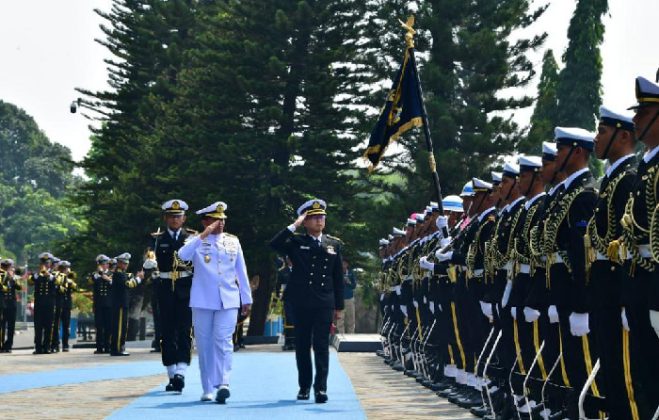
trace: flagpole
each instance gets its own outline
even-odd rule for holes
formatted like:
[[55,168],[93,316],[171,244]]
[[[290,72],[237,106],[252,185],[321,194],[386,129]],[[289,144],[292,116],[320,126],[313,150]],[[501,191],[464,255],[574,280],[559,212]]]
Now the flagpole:
[[417,32],[413,29],[414,21],[414,17],[410,16],[406,22],[400,21],[402,25],[407,31],[405,35],[405,39],[407,47],[413,67],[416,80],[417,92],[420,99],[422,110],[422,115],[423,129],[427,152],[429,153],[429,165],[433,180],[435,192],[440,214],[443,214],[442,196],[439,178],[436,168],[436,162],[434,157],[433,146],[430,133],[426,108],[423,99],[421,83],[414,53],[414,34]]

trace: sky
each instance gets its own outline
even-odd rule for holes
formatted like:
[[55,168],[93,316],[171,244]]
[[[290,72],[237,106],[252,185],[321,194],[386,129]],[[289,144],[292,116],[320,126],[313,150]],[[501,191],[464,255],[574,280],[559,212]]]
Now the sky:
[[[106,49],[93,40],[104,37],[99,27],[103,20],[93,12],[94,8],[109,11],[112,0],[0,0],[0,100],[15,104],[30,114],[50,139],[70,147],[74,160],[83,159],[90,147],[88,121],[80,113],[70,114],[69,104],[77,98],[76,87],[98,90],[106,88],[107,70],[103,60],[110,57]],[[626,108],[634,103],[634,78],[639,74],[654,80],[659,62],[659,45],[656,41],[656,21],[659,14],[659,0],[609,0],[610,10],[604,21],[606,29],[602,52],[604,68],[602,82],[604,103],[614,108]],[[567,28],[576,3],[575,0],[553,0],[547,12],[530,30],[537,32],[546,31],[550,34],[545,48],[552,48],[558,60],[567,46]],[[517,121],[526,125],[532,109],[516,112]],[[543,49],[532,57],[540,72]],[[530,86],[530,93],[535,95],[535,86]],[[542,4],[542,0],[536,0],[536,4]]]

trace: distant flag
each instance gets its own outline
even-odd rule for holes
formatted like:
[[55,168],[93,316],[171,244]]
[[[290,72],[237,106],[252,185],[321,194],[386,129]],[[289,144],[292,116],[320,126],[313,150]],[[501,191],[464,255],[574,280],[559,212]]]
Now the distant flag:
[[405,50],[403,62],[394,79],[385,104],[381,111],[376,125],[371,133],[368,146],[363,156],[370,162],[369,170],[373,170],[378,164],[387,147],[391,142],[396,140],[405,132],[414,127],[423,127],[423,106],[420,89],[418,85],[417,69],[413,52],[413,47]]

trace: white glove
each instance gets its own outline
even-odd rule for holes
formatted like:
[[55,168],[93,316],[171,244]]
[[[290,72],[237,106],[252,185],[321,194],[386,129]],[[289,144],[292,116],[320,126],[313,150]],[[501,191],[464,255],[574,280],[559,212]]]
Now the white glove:
[[560,322],[559,321],[559,317],[557,309],[555,305],[551,305],[548,309],[548,316],[551,324]]
[[502,308],[505,308],[507,306],[510,296],[512,289],[512,281],[508,280],[506,285],[504,291],[502,298],[501,305]]
[[431,273],[434,269],[434,263],[433,263],[429,261],[428,260],[426,256],[419,258],[419,265],[422,269],[431,271]]
[[450,244],[452,240],[452,238],[450,237],[446,238],[444,238],[440,239],[440,248],[444,248]]
[[659,311],[651,310],[649,312],[651,325],[654,329],[657,336],[659,336]]
[[438,304],[437,306],[439,311],[442,312],[443,310],[442,306],[440,305],[442,304]]
[[539,311],[529,307],[524,307],[524,309],[523,309],[526,321],[531,323],[534,322],[539,319],[539,318],[541,314]]
[[479,301],[481,308],[483,314],[491,320],[493,319],[492,306],[492,304],[481,301]]
[[442,253],[441,251],[437,251],[435,254],[435,256],[439,262],[443,262],[451,259],[452,257],[453,251],[445,252],[447,253]]
[[590,332],[589,327],[589,313],[578,313],[572,312],[569,317],[570,329],[572,335],[579,337],[587,335]]
[[511,307],[510,311],[513,319],[516,320],[517,318],[516,307]]
[[433,301],[429,301],[428,304],[429,302],[429,309],[433,315],[435,312],[435,305]]
[[443,229],[444,228],[448,228],[448,218],[449,217],[441,215],[443,216],[438,216],[436,220],[436,225],[439,229],[441,232]]
[[408,315],[407,310],[407,306],[405,305],[399,305],[400,309],[403,313],[406,318]]
[[157,267],[157,261],[152,259],[146,259],[143,264],[143,268],[147,270],[152,269],[156,269]]
[[621,317],[622,325],[624,330],[629,332],[630,330],[628,322],[626,315],[626,311],[625,308],[622,308],[621,313]]
[[418,309],[418,302],[415,300],[413,300],[413,305],[415,309]]
[[401,294],[401,289],[400,285],[398,285],[394,287],[394,292],[395,290],[396,295],[400,296]]

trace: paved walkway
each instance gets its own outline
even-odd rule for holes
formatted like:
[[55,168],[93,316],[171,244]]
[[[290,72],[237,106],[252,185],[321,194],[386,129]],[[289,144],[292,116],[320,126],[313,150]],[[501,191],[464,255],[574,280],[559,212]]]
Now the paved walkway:
[[[128,348],[132,356],[123,358],[92,354],[93,349],[75,349],[71,352],[48,355],[32,355],[30,350],[17,350],[10,354],[0,354],[0,395],[4,401],[11,401],[11,411],[0,410],[0,418],[51,419],[89,419],[138,417],[145,419],[155,417],[154,406],[173,408],[165,411],[172,415],[181,410],[178,417],[199,409],[198,397],[200,393],[193,377],[199,372],[195,361],[190,369],[188,386],[179,401],[161,391],[166,381],[160,365],[160,355],[151,353],[145,348]],[[252,346],[236,354],[236,369],[244,359],[241,369],[253,369],[268,384],[256,383],[257,395],[250,395],[251,400],[239,403],[239,393],[235,391],[234,408],[238,418],[272,418],[277,413],[282,414],[287,405],[294,407],[293,417],[306,418],[320,417],[349,419],[364,417],[379,419],[474,419],[467,411],[458,408],[439,398],[407,377],[383,364],[382,359],[373,354],[361,353],[339,353],[332,356],[338,371],[331,371],[329,389],[330,403],[323,406],[295,406],[294,395],[296,391],[294,357],[292,352],[282,352],[277,345]],[[346,375],[345,382],[332,383],[341,376],[341,366]],[[279,373],[271,377],[262,373],[268,370]],[[218,407],[206,404],[213,414]],[[230,412],[224,411],[223,418]],[[237,409],[241,403],[244,409]]]

